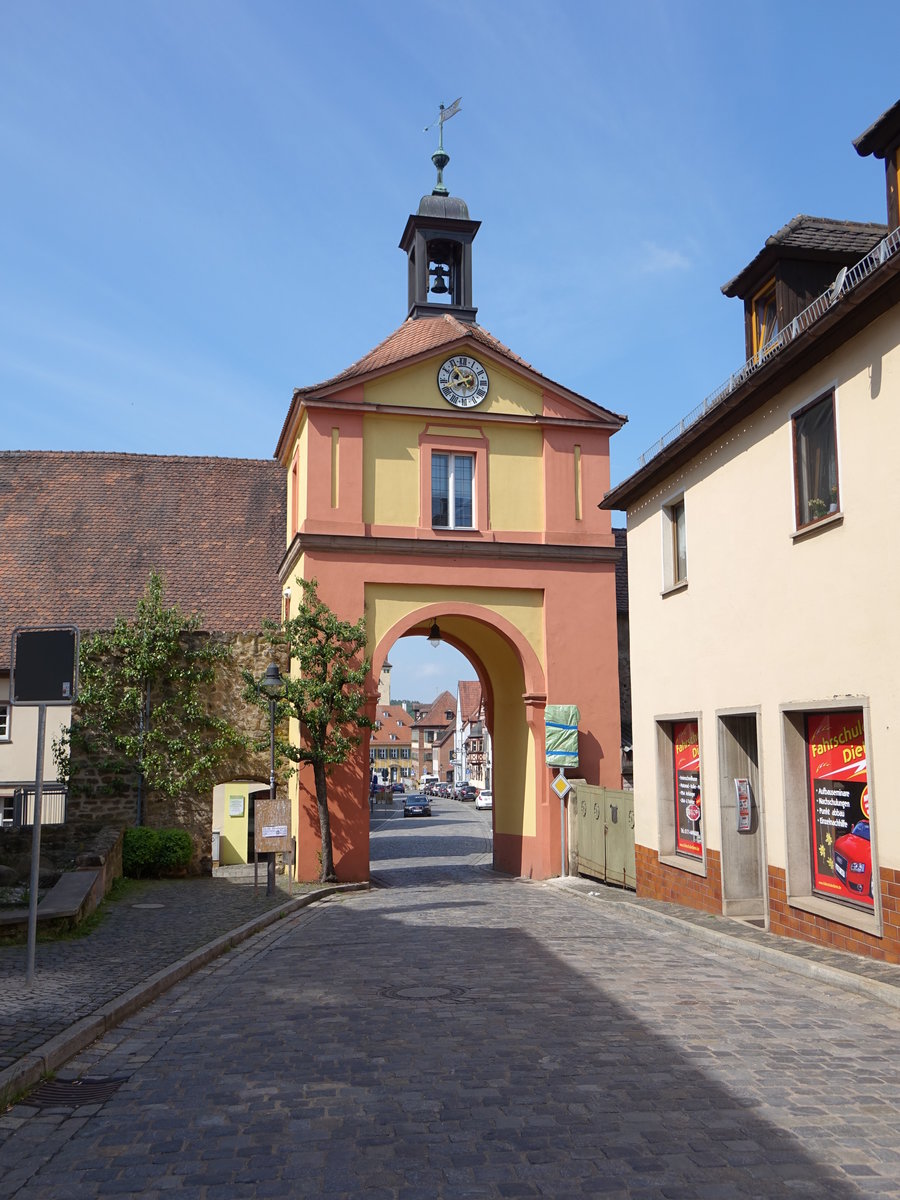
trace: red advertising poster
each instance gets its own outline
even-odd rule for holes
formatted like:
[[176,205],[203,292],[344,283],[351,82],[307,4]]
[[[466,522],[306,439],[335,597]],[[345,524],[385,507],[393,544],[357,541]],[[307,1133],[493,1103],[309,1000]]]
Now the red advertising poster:
[[698,721],[673,722],[674,762],[674,779],[676,810],[676,852],[698,858],[703,855],[701,813],[699,731]]
[[813,875],[815,891],[841,900],[851,900],[869,907],[874,906],[872,872],[871,835],[866,752],[862,710],[808,714],[806,718],[810,810],[813,839]]

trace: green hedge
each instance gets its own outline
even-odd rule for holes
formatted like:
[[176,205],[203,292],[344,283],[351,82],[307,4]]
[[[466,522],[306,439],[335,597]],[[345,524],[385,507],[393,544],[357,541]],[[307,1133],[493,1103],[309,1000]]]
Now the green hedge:
[[155,877],[185,868],[189,865],[192,854],[192,842],[187,832],[179,829],[152,829],[145,826],[125,830],[123,844],[123,871],[125,876],[132,878]]

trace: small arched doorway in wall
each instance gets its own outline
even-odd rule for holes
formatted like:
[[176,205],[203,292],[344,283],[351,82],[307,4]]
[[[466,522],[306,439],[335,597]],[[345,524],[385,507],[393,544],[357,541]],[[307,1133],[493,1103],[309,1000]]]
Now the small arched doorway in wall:
[[446,602],[426,605],[403,617],[380,638],[371,658],[375,681],[398,638],[421,638],[424,644],[434,624],[438,624],[442,640],[464,654],[480,683],[484,700],[485,720],[492,743],[493,823],[494,868],[510,874],[543,878],[553,873],[553,863],[559,861],[558,828],[550,819],[549,793],[544,757],[544,710],[546,699],[544,673],[531,645],[514,624],[491,610],[475,604]]

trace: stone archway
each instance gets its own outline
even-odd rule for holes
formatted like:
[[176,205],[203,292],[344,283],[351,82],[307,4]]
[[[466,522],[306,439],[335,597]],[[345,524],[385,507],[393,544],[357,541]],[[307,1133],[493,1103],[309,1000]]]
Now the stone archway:
[[438,622],[443,640],[454,646],[471,662],[482,686],[485,701],[486,719],[494,747],[493,774],[494,868],[515,875],[543,878],[553,874],[553,864],[559,861],[559,828],[550,818],[549,783],[544,765],[544,711],[546,692],[544,673],[533,647],[520,629],[506,617],[485,606],[462,601],[446,600],[417,606],[382,634],[372,655],[373,676],[376,680],[391,648],[400,637],[426,637],[433,622]]

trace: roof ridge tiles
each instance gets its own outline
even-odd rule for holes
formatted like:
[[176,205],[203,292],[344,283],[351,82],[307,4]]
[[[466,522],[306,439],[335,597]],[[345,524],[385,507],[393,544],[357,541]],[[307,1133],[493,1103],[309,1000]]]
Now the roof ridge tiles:
[[4,449],[0,449],[0,458],[51,457],[57,458],[98,459],[148,460],[198,463],[203,462],[222,463],[226,462],[263,464],[281,467],[274,457],[268,458],[230,456],[148,453],[127,451],[79,450]]

